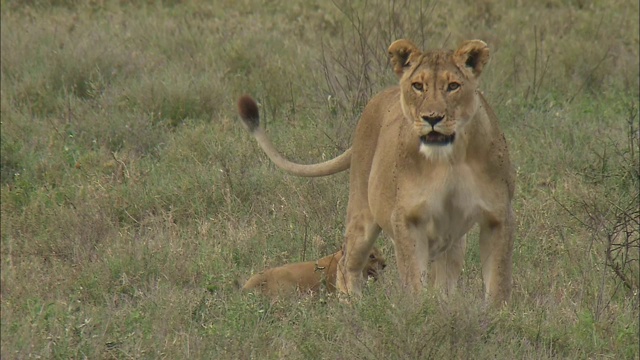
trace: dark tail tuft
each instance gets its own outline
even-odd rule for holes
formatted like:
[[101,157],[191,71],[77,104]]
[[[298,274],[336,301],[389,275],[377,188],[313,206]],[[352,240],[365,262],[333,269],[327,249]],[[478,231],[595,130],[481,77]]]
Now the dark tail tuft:
[[238,107],[239,113],[243,121],[246,125],[250,131],[254,131],[259,125],[259,112],[257,104],[251,96],[247,95],[244,95],[239,98],[238,103]]

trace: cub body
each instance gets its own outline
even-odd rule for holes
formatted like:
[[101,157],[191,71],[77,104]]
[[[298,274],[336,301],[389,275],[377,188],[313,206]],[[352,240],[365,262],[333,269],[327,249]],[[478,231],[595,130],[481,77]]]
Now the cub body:
[[[245,284],[242,289],[246,291],[253,290],[257,290],[264,294],[272,297],[296,291],[303,293],[319,293],[323,287],[330,293],[334,292],[336,288],[337,269],[338,263],[343,255],[342,249],[340,251],[315,261],[302,262],[289,264],[265,270],[251,277]],[[381,254],[378,249],[374,247],[370,252],[367,263],[363,271],[363,275],[377,280],[380,271],[386,267],[385,259]]]

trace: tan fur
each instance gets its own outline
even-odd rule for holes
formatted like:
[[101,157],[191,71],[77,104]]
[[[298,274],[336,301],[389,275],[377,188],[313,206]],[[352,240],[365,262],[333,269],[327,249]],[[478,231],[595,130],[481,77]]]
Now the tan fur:
[[267,154],[278,166],[291,173],[302,176],[320,176],[335,173],[350,167],[350,191],[346,222],[345,255],[338,267],[337,287],[344,293],[356,295],[361,294],[362,272],[368,253],[381,230],[392,237],[401,278],[404,285],[414,293],[418,293],[429,281],[446,293],[453,291],[463,267],[465,248],[465,235],[475,223],[480,224],[480,254],[486,299],[500,304],[509,299],[512,285],[512,255],[514,232],[514,215],[511,203],[514,195],[515,174],[510,162],[506,141],[494,113],[477,87],[478,79],[489,59],[489,48],[480,40],[465,41],[456,51],[436,50],[421,52],[408,40],[397,40],[389,46],[392,67],[400,79],[399,85],[388,89],[375,96],[366,107],[356,128],[352,148],[334,159],[316,165],[300,165],[284,159],[275,149],[260,127],[257,107],[251,97],[245,96],[238,102],[242,118]]
[[[266,295],[274,297],[283,294],[291,293],[296,290],[302,293],[318,293],[324,285],[326,290],[330,293],[334,292],[336,288],[336,279],[338,263],[344,254],[341,250],[333,254],[320,259],[316,261],[302,262],[289,264],[274,268],[268,269],[253,276],[246,282],[242,289],[246,291],[253,290],[257,290]],[[380,271],[386,267],[385,259],[377,248],[373,247],[370,253],[365,267],[361,273],[366,277],[371,277],[377,280]]]

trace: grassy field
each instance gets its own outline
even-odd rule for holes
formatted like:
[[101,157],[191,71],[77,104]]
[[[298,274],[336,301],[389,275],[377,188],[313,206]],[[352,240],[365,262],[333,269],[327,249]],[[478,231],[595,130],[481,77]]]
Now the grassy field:
[[[297,0],[143,1],[1,0],[1,358],[109,359],[113,358],[326,359],[552,359],[637,359],[639,355],[639,120],[639,3],[631,0],[463,1],[321,1]],[[456,46],[464,39],[482,38],[492,48],[492,59],[482,76],[482,89],[499,116],[518,174],[515,206],[518,222],[514,255],[514,291],[511,304],[502,310],[489,310],[483,303],[476,230],[471,235],[459,293],[444,302],[427,289],[420,303],[409,301],[400,286],[391,244],[384,236],[378,242],[390,264],[379,282],[367,286],[363,300],[348,306],[330,296],[285,298],[275,301],[237,291],[235,283],[266,267],[319,258],[341,247],[348,190],[348,174],[309,180],[288,176],[274,167],[242,127],[236,113],[236,99],[245,92],[257,97],[268,133],[287,156],[304,163],[327,159],[347,148],[360,111],[373,94],[397,82],[385,55],[389,43],[407,37],[423,48]]]

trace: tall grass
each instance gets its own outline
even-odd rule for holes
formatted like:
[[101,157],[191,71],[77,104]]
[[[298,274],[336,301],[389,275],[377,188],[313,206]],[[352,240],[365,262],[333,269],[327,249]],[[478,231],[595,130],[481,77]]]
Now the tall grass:
[[[631,1],[468,2],[362,1],[308,2],[200,1],[1,1],[0,98],[1,278],[1,358],[617,358],[638,358],[639,278],[638,147],[639,3]],[[251,92],[259,101],[269,134],[287,156],[307,163],[329,158],[347,148],[359,113],[372,95],[397,81],[385,58],[388,45],[397,38],[410,38],[422,48],[454,47],[463,39],[480,38],[488,42],[493,54],[480,85],[499,115],[518,174],[515,206],[518,222],[514,259],[515,288],[511,304],[503,310],[488,310],[483,305],[477,233],[472,234],[458,294],[444,301],[427,289],[419,303],[406,299],[399,283],[390,240],[378,241],[390,265],[380,281],[369,285],[361,302],[348,306],[329,296],[284,298],[276,301],[238,292],[234,284],[271,265],[320,258],[341,246],[348,189],[347,174],[309,181],[289,176],[275,169],[238,123],[234,102],[242,93]]]

